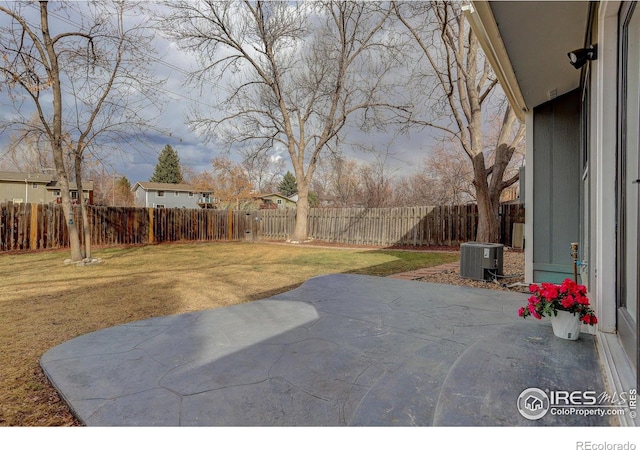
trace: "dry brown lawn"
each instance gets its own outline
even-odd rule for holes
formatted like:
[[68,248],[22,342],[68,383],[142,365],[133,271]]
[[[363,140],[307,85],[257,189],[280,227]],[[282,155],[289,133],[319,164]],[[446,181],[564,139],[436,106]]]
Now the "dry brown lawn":
[[41,371],[39,357],[49,349],[76,336],[115,325],[147,318],[231,305],[262,298],[292,289],[311,277],[331,273],[349,272],[382,276],[453,261],[458,258],[457,253],[409,252],[389,250],[316,248],[260,243],[187,243],[179,244],[98,250],[94,255],[104,261],[100,265],[80,267],[62,264],[69,251],[62,251],[0,255],[0,426],[45,426],[78,424]]

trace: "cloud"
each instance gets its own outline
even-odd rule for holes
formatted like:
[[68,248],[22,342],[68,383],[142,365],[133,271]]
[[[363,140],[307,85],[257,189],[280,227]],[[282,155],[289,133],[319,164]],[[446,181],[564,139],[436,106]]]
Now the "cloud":
[[[111,143],[116,149],[105,163],[119,174],[124,175],[132,182],[148,180],[152,176],[159,152],[169,143],[176,149],[183,165],[189,166],[197,172],[211,169],[211,160],[225,152],[226,148],[214,137],[198,135],[187,123],[189,112],[195,107],[205,109],[213,115],[217,113],[211,104],[215,102],[216,89],[225,89],[215,83],[205,83],[205,89],[190,87],[186,84],[188,73],[198,66],[195,55],[182,50],[174,43],[157,32],[154,44],[157,55],[153,60],[150,71],[165,83],[157,86],[165,104],[161,115],[149,114],[149,119],[160,131],[149,132],[143,140],[136,136]],[[355,142],[384,151],[389,148],[389,162],[394,172],[406,174],[418,167],[429,149],[431,137],[429,133],[417,133],[410,136],[394,136],[390,133],[375,130],[366,132],[352,126],[348,131],[343,148],[345,156],[363,163],[375,162],[375,156],[358,150]],[[71,31],[75,18],[56,14],[51,16],[52,27],[56,32]],[[290,162],[286,149],[276,149],[274,156],[286,160],[290,170]],[[9,137],[7,132],[0,134],[0,153],[8,146]],[[11,104],[12,100],[7,95],[6,89],[0,89],[0,103]],[[0,14],[0,26],[8,24],[6,16]],[[238,161],[242,158],[239,152],[234,152],[229,156]],[[1,113],[4,119],[12,112],[4,107]],[[23,116],[28,117],[32,111],[23,108]],[[77,3],[77,7],[82,8],[84,3]]]

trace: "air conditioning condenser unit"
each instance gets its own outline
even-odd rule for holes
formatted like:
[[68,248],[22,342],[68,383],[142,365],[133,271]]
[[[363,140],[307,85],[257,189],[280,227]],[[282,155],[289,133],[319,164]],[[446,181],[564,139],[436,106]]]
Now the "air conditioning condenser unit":
[[472,242],[462,243],[460,250],[460,277],[481,281],[489,281],[503,275],[503,244]]

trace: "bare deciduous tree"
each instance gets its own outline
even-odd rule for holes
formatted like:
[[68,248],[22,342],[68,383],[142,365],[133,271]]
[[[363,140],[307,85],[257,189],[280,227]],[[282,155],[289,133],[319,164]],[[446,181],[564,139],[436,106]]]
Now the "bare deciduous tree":
[[213,169],[214,195],[220,202],[222,206],[226,208],[245,209],[249,206],[253,197],[254,188],[246,172],[242,166],[233,162],[228,157],[217,157],[212,160]]
[[433,148],[431,153],[426,159],[424,163],[425,172],[436,181],[441,200],[441,204],[463,204],[469,201],[475,200],[475,191],[473,188],[473,168],[469,159],[461,155],[460,147],[450,142],[445,142]]
[[131,190],[132,186],[127,178],[119,174],[107,172],[103,165],[97,169],[86,171],[93,182],[93,197],[94,205],[103,206],[123,206],[130,207],[134,206],[135,202],[134,196]]
[[410,35],[420,54],[412,80],[413,86],[419,87],[413,98],[423,98],[429,114],[424,116],[413,115],[409,120],[414,124],[442,131],[457,143],[471,162],[473,173],[473,184],[478,207],[479,221],[476,241],[497,242],[499,238],[499,204],[502,191],[518,181],[518,173],[505,179],[505,172],[518,145],[523,139],[524,129],[508,106],[504,109],[500,129],[493,147],[492,164],[487,159],[485,153],[486,138],[483,134],[483,128],[497,84],[488,62],[482,55],[477,39],[466,23],[460,11],[460,4],[453,2],[421,2],[393,3],[395,13]]
[[359,179],[359,186],[357,196],[358,201],[361,206],[369,208],[379,208],[391,206],[393,199],[393,185],[387,164],[387,159],[389,154],[387,149],[387,153],[381,154],[376,154],[376,158],[374,162],[361,166],[358,171]]
[[31,125],[23,130],[15,130],[18,132],[10,136],[8,148],[0,157],[0,167],[9,170],[13,170],[21,172],[33,172],[38,173],[47,172],[53,169],[54,165],[51,151],[49,143],[45,136],[38,132],[33,131],[38,129],[33,126],[39,122],[37,116],[31,116],[30,121]]
[[356,162],[341,156],[337,156],[330,159],[330,168],[329,181],[330,197],[334,206],[343,207],[355,206],[356,198],[358,192],[360,180],[358,174],[358,166]]
[[473,200],[474,192],[472,185],[472,170],[470,161],[466,158],[461,158],[460,151],[456,146],[444,144],[433,147],[429,155],[423,159],[420,170],[397,181],[394,191],[395,204],[406,206],[419,205],[431,206],[463,204]]
[[[141,4],[121,1],[58,4],[56,9],[50,10],[48,2],[15,2],[7,6],[0,5],[0,12],[10,18],[10,24],[0,30],[0,69],[14,114],[0,125],[0,130],[17,129],[23,134],[27,129],[45,138],[51,148],[57,179],[60,184],[63,209],[70,237],[71,259],[75,261],[82,259],[83,248],[73,214],[68,181],[75,176],[78,192],[82,192],[83,165],[89,153],[95,153],[108,148],[116,141],[128,146],[142,130],[148,129],[152,118],[148,115],[157,91],[157,82],[148,72],[153,34],[141,26],[139,20],[144,17]],[[84,228],[84,257],[91,257],[91,239],[86,206],[80,201]],[[73,174],[69,173],[65,164],[66,152],[73,165]],[[27,119],[35,109],[38,120],[34,122]],[[52,16],[59,21],[52,27]]]
[[257,192],[264,193],[268,193],[275,192],[278,184],[286,165],[284,159],[278,156],[268,152],[248,152],[241,164],[254,188]]
[[213,192],[215,189],[215,183],[214,178],[212,173],[207,171],[200,172],[196,172],[193,168],[183,165],[181,167],[181,171],[183,178],[184,183],[188,184],[195,188],[196,190],[208,192]]
[[286,150],[290,158],[298,184],[299,194],[295,229],[290,241],[297,242],[307,239],[308,196],[317,163],[322,154],[336,148],[339,137],[352,117],[371,126],[379,122],[384,111],[394,111],[393,106],[386,99],[395,85],[385,84],[394,65],[399,63],[391,47],[393,35],[385,32],[392,10],[373,3],[333,1],[311,2],[267,1],[224,1],[204,0],[196,3],[191,1],[169,2],[171,13],[163,22],[163,28],[184,49],[192,51],[199,59],[201,69],[193,74],[193,80],[209,93],[211,78],[231,87],[213,89],[217,111],[199,112],[193,116],[193,122],[201,132],[223,138],[236,145],[252,145],[257,152],[278,148]]
[[437,179],[435,179],[423,170],[397,180],[394,185],[394,205],[399,206],[422,206],[443,205],[449,203],[446,198]]

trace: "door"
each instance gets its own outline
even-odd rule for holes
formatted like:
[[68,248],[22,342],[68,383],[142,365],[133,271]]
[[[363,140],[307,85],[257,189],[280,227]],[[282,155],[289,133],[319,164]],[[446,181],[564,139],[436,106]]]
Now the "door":
[[640,11],[635,2],[623,3],[620,11],[619,22],[620,55],[619,62],[620,85],[619,94],[619,128],[617,158],[617,223],[618,227],[617,246],[617,268],[618,302],[617,328],[624,348],[637,373],[638,351],[638,307],[640,290],[638,284],[640,266],[638,246],[639,242],[640,186],[640,160],[639,156],[640,138]]
[[579,241],[580,235],[581,156],[580,145],[580,122],[581,92],[579,88],[534,108],[533,147],[533,212],[533,281],[559,283],[568,278],[573,278],[573,264],[570,258],[571,250],[571,243]]

